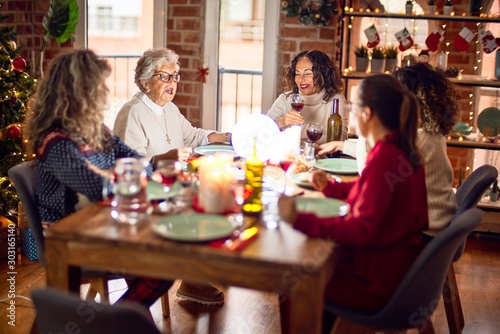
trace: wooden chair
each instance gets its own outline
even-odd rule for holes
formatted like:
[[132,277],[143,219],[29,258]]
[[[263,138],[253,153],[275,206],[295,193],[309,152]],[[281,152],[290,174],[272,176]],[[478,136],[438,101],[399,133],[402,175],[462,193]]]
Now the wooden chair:
[[[37,207],[35,192],[36,185],[38,181],[38,173],[37,160],[33,160],[24,162],[9,169],[8,174],[13,182],[17,193],[23,205],[28,221],[29,226],[33,234],[37,248],[38,258],[42,266],[45,266],[44,239],[43,229]],[[98,293],[102,301],[109,302],[108,280],[113,279],[126,278],[123,275],[88,269],[84,269],[81,274],[85,281],[91,284],[87,294],[87,299],[94,299]],[[162,295],[162,312],[165,317],[170,317],[168,294]]]
[[458,249],[471,231],[480,224],[483,214],[481,210],[474,208],[463,212],[453,219],[450,225],[438,233],[427,245],[412,265],[399,285],[385,306],[379,311],[375,313],[365,313],[332,303],[325,302],[325,310],[339,317],[331,333],[353,333],[352,327],[354,323],[358,327],[363,326],[363,333],[368,329],[374,332],[378,330],[395,332],[412,328],[418,328],[420,333],[435,333],[430,317],[439,303],[447,272]]
[[148,311],[139,304],[131,303],[118,303],[113,305],[97,304],[92,300],[84,300],[80,299],[79,295],[75,294],[47,288],[32,291],[32,296],[36,311],[36,317],[39,329],[41,334],[58,333],[66,333],[69,331],[76,333],[101,334],[133,334],[137,333],[154,334],[161,334]]

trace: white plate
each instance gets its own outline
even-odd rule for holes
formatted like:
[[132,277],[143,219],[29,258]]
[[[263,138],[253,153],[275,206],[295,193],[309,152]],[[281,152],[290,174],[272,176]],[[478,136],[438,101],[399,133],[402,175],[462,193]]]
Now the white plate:
[[227,217],[219,215],[213,215],[193,213],[194,214],[182,214],[162,217],[157,223],[152,224],[153,231],[163,237],[174,240],[181,241],[190,241],[194,242],[214,240],[229,236],[233,233],[234,228],[227,218]]
[[229,145],[208,145],[206,146],[200,146],[194,149],[194,152],[201,155],[213,155],[216,153],[224,153],[229,154],[235,156],[237,155],[233,147]]
[[182,190],[182,186],[179,182],[175,182],[172,186],[167,195],[164,190],[164,185],[152,180],[148,180],[147,189],[147,196],[149,201],[153,200],[155,201],[164,200],[168,198],[172,198],[178,195]]
[[324,170],[331,173],[346,174],[358,174],[358,170],[357,161],[353,159],[333,158],[331,159],[325,159],[317,160],[313,167]]
[[[299,173],[295,174],[292,176],[294,183],[302,187],[306,188],[313,189],[312,185],[310,183],[310,173],[308,172],[302,172],[304,173]],[[341,178],[337,176],[332,175],[330,176],[338,182],[341,182]]]
[[314,213],[318,217],[322,218],[333,217],[338,217],[346,215],[349,211],[349,205],[345,202],[336,199],[328,198],[308,198],[296,197],[295,199],[297,210],[301,212]]

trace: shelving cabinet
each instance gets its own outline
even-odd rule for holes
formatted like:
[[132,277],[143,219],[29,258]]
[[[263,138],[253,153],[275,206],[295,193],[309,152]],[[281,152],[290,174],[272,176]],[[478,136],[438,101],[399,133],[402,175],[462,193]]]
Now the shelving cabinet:
[[[410,15],[387,13],[363,12],[348,12],[342,11],[342,28],[341,39],[342,51],[340,55],[340,68],[345,85],[346,99],[351,100],[350,94],[352,89],[358,82],[372,74],[368,73],[349,70],[354,64],[355,57],[353,53],[353,48],[358,44],[353,44],[352,31],[351,27],[357,25],[358,28],[357,33],[362,33],[361,18],[388,19],[422,20],[433,21],[436,28],[443,22],[453,21],[466,23],[471,22],[479,24],[489,23],[500,24],[500,17],[455,16],[433,15]],[[480,96],[481,89],[488,88],[500,90],[500,80],[493,78],[483,77],[475,75],[469,75],[463,74],[456,78],[449,78],[453,83],[458,86],[470,87],[475,96]],[[500,232],[500,206],[498,203],[488,202],[481,202],[479,206],[485,211],[485,217],[483,230],[496,232]],[[463,149],[479,149],[490,150],[499,154],[500,148],[500,144],[488,143],[478,140],[469,140],[461,138],[459,139],[448,139],[447,143],[448,147]],[[474,125],[479,111],[474,106],[473,114],[473,118],[470,123]],[[468,115],[472,110],[462,110]],[[430,27],[429,31],[434,29]]]

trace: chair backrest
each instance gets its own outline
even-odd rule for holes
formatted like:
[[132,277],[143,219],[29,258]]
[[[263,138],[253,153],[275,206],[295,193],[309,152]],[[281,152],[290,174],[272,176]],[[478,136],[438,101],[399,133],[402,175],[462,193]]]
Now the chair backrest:
[[[457,188],[456,196],[458,207],[454,217],[469,209],[476,207],[485,192],[498,177],[498,171],[494,166],[488,165],[482,165],[475,170],[469,175],[458,189]],[[458,261],[461,257],[465,248],[465,239],[458,249],[454,257],[453,262]]]
[[43,229],[41,224],[35,192],[38,181],[38,170],[37,159],[33,160],[27,161],[12,167],[8,171],[8,176],[13,181],[14,186],[22,204],[28,220],[29,226],[34,236],[39,260],[43,267],[45,265],[44,250],[44,240]]
[[120,303],[112,305],[104,304],[98,304],[90,300],[83,300],[76,294],[75,294],[47,288],[32,291],[32,296],[36,311],[36,317],[41,334],[56,333],[65,333],[69,331],[84,334],[133,334],[137,333],[156,334],[161,334],[147,310],[138,304],[132,303]]
[[485,192],[498,177],[498,171],[494,166],[488,165],[484,165],[479,167],[468,176],[457,190],[456,197],[458,205],[458,209],[455,215],[456,216],[468,209],[475,207],[482,197]]
[[373,327],[392,329],[401,329],[417,327],[430,317],[439,303],[444,281],[455,252],[470,232],[480,224],[483,214],[481,210],[474,208],[462,213],[453,219],[451,224],[437,234],[427,245],[412,265],[384,308],[378,312],[370,315],[363,314],[334,305],[326,303],[325,308],[338,316]]

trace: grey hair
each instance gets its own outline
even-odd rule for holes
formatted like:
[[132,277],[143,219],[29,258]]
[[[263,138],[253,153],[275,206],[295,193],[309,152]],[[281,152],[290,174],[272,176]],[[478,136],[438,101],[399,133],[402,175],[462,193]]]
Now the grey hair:
[[138,61],[135,71],[135,75],[134,80],[137,86],[141,91],[146,92],[145,88],[141,84],[141,80],[145,80],[147,82],[152,78],[156,70],[158,69],[166,63],[170,63],[175,65],[175,69],[178,73],[180,69],[179,56],[176,52],[170,49],[166,48],[162,48],[160,49],[150,49],[144,52],[144,53]]

